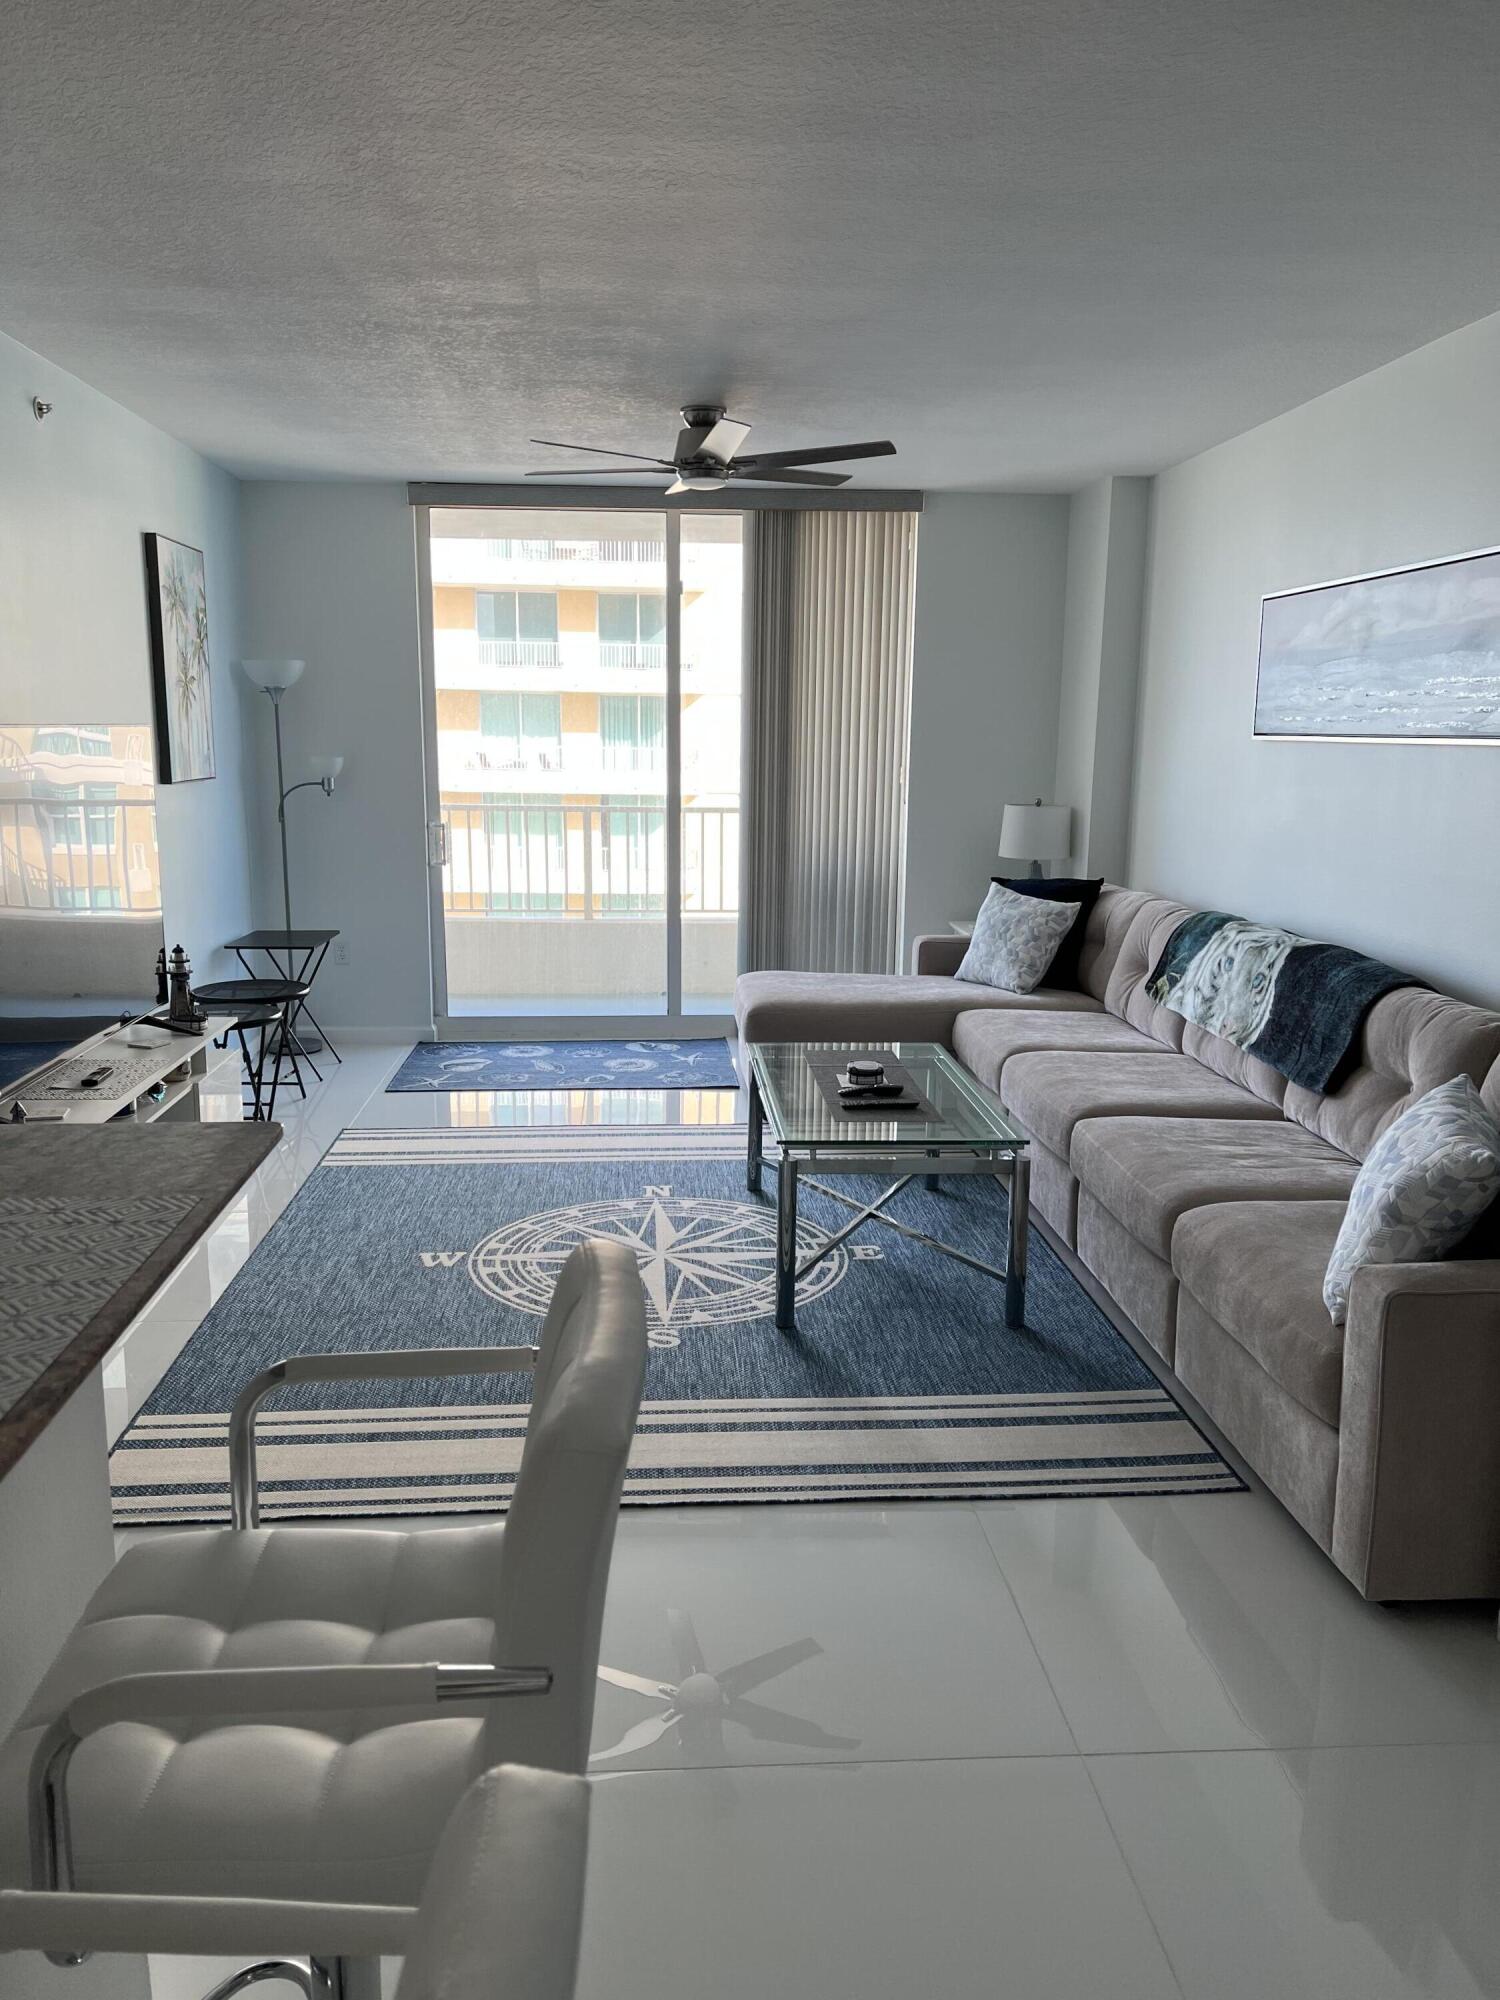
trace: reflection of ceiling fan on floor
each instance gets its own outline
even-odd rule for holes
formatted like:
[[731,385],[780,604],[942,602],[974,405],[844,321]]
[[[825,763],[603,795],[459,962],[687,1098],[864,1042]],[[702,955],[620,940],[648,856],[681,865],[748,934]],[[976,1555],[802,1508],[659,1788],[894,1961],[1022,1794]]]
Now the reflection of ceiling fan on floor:
[[675,1729],[680,1749],[690,1758],[721,1758],[725,1755],[724,1724],[737,1724],[755,1740],[830,1751],[858,1749],[860,1740],[826,1733],[818,1724],[745,1698],[754,1689],[823,1652],[819,1644],[810,1638],[775,1649],[710,1675],[692,1621],[685,1612],[668,1607],[667,1621],[680,1677],[677,1683],[658,1681],[601,1664],[598,1678],[660,1704],[656,1713],[632,1725],[614,1746],[592,1753],[591,1763],[604,1763],[646,1750]]
[[894,455],[896,447],[889,440],[744,455],[741,451],[751,426],[726,417],[722,407],[690,405],[680,411],[684,427],[679,431],[671,458],[660,458],[538,438],[529,441],[543,446],[631,460],[630,464],[604,468],[571,468],[528,472],[527,477],[546,479],[651,473],[673,475],[666,492],[718,491],[733,480],[813,487],[836,487],[848,482],[850,475],[809,469],[826,463]]

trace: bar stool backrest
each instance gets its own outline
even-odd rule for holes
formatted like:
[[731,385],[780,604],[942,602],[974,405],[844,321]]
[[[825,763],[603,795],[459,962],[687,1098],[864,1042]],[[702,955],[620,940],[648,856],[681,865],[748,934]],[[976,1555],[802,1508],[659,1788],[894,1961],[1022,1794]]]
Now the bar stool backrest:
[[509,1766],[485,1772],[466,1792],[449,1821],[434,1855],[397,1989],[396,2000],[568,2000],[575,1985],[586,1859],[589,1789],[584,1778]]
[[497,1664],[550,1667],[555,1678],[548,1696],[492,1704],[487,1712],[486,1755],[491,1764],[508,1758],[558,1771],[583,1772],[588,1754],[604,1599],[624,1477],[644,1385],[647,1345],[645,1300],[635,1253],[623,1243],[594,1239],[573,1251],[563,1268],[542,1328],[526,1439],[501,1547],[495,1627]]

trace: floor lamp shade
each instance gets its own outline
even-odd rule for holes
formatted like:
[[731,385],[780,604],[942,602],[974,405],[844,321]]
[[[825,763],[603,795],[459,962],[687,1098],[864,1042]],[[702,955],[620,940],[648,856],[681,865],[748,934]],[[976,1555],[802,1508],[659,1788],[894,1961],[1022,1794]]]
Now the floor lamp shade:
[[306,663],[299,659],[243,659],[240,663],[242,670],[252,683],[266,693],[281,693],[293,686],[301,676]]
[[1063,805],[1037,803],[1005,804],[998,851],[1000,856],[1041,862],[1061,860],[1071,853],[1071,808]]

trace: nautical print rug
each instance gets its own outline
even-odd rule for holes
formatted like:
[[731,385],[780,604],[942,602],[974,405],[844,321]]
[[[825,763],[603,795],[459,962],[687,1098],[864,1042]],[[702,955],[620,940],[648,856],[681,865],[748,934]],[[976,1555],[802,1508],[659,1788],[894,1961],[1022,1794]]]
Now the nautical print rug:
[[536,1042],[461,1042],[417,1044],[386,1087],[387,1093],[505,1090],[718,1088],[737,1089],[740,1082],[725,1038],[703,1040]]
[[[567,1252],[591,1235],[624,1239],[637,1251],[649,1305],[651,1346],[645,1400],[625,1490],[626,1504],[1108,1495],[1235,1490],[1240,1483],[1037,1234],[1033,1233],[1025,1330],[1006,1330],[1000,1284],[874,1223],[862,1228],[802,1281],[795,1337],[773,1327],[775,1201],[746,1194],[742,1132],[660,1128],[346,1130],[185,1347],[111,1455],[115,1516],[119,1524],[226,1519],[226,1416],[244,1380],[285,1353],[438,1345],[531,1343]],[[307,1386],[278,1392],[258,1421],[264,1517],[496,1511],[508,1503],[524,1435],[526,1376]],[[994,1262],[1004,1256],[1005,1194],[989,1177],[963,1176],[897,1196],[898,1218]],[[800,1219],[804,1254],[847,1220],[848,1210],[807,1189]],[[851,1178],[839,1185],[871,1199],[877,1184]]]

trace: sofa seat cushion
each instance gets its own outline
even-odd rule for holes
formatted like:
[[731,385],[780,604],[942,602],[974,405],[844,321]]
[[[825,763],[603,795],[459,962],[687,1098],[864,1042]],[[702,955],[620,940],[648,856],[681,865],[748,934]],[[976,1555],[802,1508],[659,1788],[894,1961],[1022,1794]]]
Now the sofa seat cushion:
[[1191,1209],[1180,1218],[1174,1231],[1172,1262],[1181,1283],[1217,1323],[1289,1396],[1326,1423],[1337,1426],[1341,1399],[1343,1328],[1334,1324],[1322,1299],[1323,1276],[1346,1208],[1345,1201],[1268,1201],[1235,1201]]
[[1077,1178],[1140,1242],[1161,1258],[1170,1258],[1174,1227],[1188,1209],[1236,1200],[1333,1199],[1348,1197],[1358,1173],[1357,1164],[1300,1126],[1284,1121],[1231,1118],[1128,1117],[1083,1119],[1074,1130],[1070,1163]]
[[1073,1130],[1081,1120],[1100,1117],[1143,1116],[1279,1119],[1276,1109],[1185,1056],[1162,1049],[1152,1052],[1088,1052],[1041,1051],[1016,1055],[1005,1064],[1003,1100],[1025,1129],[1065,1159],[1070,1158]]
[[864,974],[848,975],[783,971],[742,973],[735,983],[735,1012],[741,1038],[746,1041],[832,1042],[847,1045],[903,1039],[936,1041],[950,1046],[953,1024],[959,1013],[978,1009],[1019,1008],[1102,1013],[1103,1003],[1087,993],[1052,988],[1026,995],[942,976]]
[[1037,1051],[1060,1051],[1130,1053],[1159,1051],[1161,1046],[1148,1035],[1107,1013],[1060,1012],[1053,1009],[998,1010],[988,1009],[959,1014],[954,1025],[952,1046],[956,1055],[983,1084],[999,1093],[1004,1066],[1013,1055]]

